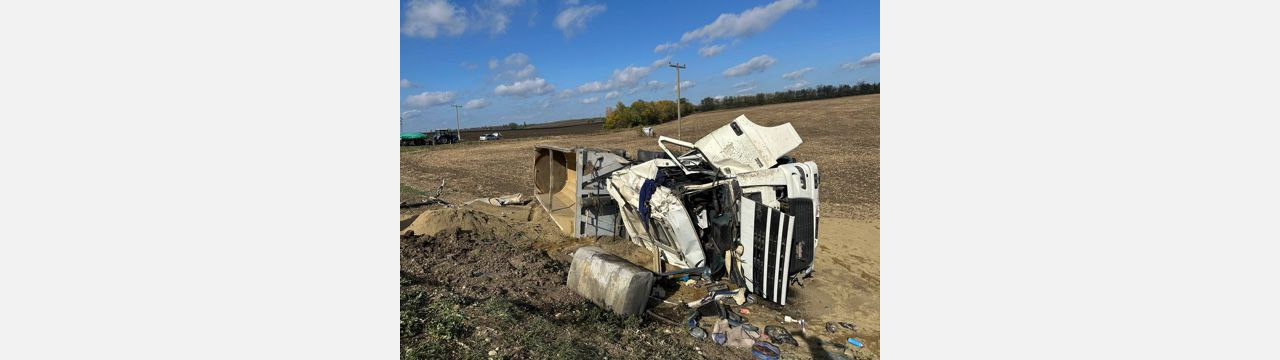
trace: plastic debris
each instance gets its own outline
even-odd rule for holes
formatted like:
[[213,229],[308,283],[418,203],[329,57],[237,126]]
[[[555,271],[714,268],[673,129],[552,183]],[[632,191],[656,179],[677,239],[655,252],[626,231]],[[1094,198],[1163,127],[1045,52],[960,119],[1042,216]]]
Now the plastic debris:
[[856,325],[846,322],[839,322],[839,324],[840,326],[850,330],[854,330],[856,329]]
[[836,333],[838,329],[835,323],[830,322],[826,322],[825,327],[826,331],[830,333]]
[[712,336],[713,341],[717,344],[722,345],[726,342],[727,338],[726,334],[722,333],[713,333]]
[[847,342],[859,348],[863,348],[864,346],[861,342],[853,338],[849,338],[848,337]]
[[692,336],[698,339],[705,339],[707,336],[707,332],[703,329],[699,327],[690,328],[689,333]]
[[798,341],[794,339],[790,333],[785,328],[778,326],[771,325],[765,327],[765,334],[777,342],[791,344],[789,345],[798,346]]
[[760,341],[753,344],[752,349],[752,353],[755,358],[761,360],[778,360],[781,354],[781,350],[776,346],[767,342]]
[[738,311],[740,314],[745,315],[750,314],[750,310],[746,308],[739,308]]

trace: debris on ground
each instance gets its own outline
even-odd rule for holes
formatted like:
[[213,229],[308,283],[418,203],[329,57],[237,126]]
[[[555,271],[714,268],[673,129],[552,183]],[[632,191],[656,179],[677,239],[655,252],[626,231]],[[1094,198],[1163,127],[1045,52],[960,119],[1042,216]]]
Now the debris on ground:
[[848,337],[847,342],[859,348],[861,348],[865,346],[859,341],[853,338],[849,338]]
[[856,330],[856,325],[846,322],[839,322],[840,326],[852,331]]
[[772,339],[777,342],[789,344],[794,346],[798,346],[798,341],[783,327],[774,325],[770,325],[765,327],[765,333]]
[[781,355],[781,350],[776,346],[767,342],[760,341],[754,343],[752,347],[752,353],[755,358],[761,360],[777,360]]
[[463,205],[469,205],[476,202],[481,202],[496,206],[525,205],[531,202],[533,198],[527,198],[522,194],[513,194],[497,197],[483,198],[479,198],[465,202]]
[[830,322],[826,322],[825,327],[826,331],[830,333],[834,333],[838,330],[835,323]]

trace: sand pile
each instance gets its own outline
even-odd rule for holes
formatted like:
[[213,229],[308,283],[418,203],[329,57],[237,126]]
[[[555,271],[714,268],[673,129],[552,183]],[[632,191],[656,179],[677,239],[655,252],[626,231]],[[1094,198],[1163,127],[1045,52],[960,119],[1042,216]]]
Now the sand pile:
[[409,235],[410,230],[415,235],[437,235],[443,233],[451,234],[456,233],[482,233],[490,235],[507,235],[511,233],[512,225],[504,220],[482,212],[467,208],[450,207],[426,211],[422,214],[411,216],[401,220],[401,235]]

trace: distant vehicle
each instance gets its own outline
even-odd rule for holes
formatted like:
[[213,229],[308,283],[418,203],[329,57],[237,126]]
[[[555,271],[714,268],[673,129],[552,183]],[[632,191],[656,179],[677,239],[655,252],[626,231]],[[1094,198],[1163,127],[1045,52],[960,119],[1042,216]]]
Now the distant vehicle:
[[426,135],[422,133],[416,132],[412,132],[408,133],[402,133],[400,139],[400,146],[416,146],[427,145],[428,139]]
[[501,134],[497,132],[493,132],[495,133],[486,134],[482,134],[479,138],[480,141],[497,140],[501,139]]
[[445,129],[438,129],[433,132],[428,134],[430,137],[430,144],[434,145],[445,144],[451,144],[458,143],[460,140],[453,130]]

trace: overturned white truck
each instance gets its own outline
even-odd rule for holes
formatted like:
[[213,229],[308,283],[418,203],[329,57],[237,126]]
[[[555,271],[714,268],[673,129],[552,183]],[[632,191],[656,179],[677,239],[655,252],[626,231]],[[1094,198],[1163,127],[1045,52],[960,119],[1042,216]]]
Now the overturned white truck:
[[[790,123],[764,128],[741,116],[692,144],[661,136],[658,141],[662,152],[640,152],[632,159],[622,151],[585,148],[568,149],[542,146],[536,147],[535,197],[561,229],[576,236],[612,235],[625,237],[655,254],[654,271],[663,272],[668,264],[709,280],[726,280],[765,299],[785,306],[789,285],[811,275],[817,243],[820,174],[814,162],[799,162],[786,155],[803,142]],[[585,269],[576,256],[568,285],[599,304],[621,313],[636,313],[636,303],[647,299],[652,273],[641,273],[635,265],[618,275],[626,265],[616,264]],[[582,280],[595,277],[610,277],[606,279]]]

